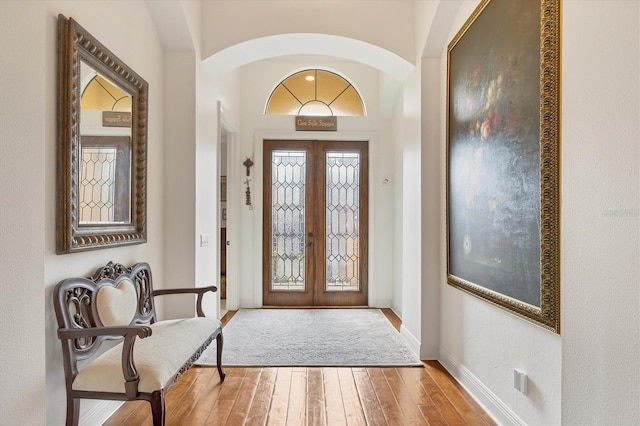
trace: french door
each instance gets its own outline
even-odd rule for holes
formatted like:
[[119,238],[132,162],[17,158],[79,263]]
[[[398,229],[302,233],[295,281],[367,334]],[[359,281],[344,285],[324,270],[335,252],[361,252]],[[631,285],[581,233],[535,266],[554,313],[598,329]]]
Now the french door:
[[268,306],[364,306],[368,304],[367,262],[368,216],[368,142],[310,141],[286,141],[264,140],[263,277],[263,305]]

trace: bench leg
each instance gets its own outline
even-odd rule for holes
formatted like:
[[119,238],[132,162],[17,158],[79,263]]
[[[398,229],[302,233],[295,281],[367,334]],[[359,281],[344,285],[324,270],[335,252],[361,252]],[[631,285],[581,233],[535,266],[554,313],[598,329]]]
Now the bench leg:
[[79,415],[80,403],[79,399],[73,398],[68,395],[67,399],[66,426],[77,426],[79,421]]
[[149,400],[151,408],[153,423],[154,426],[165,426],[165,409],[164,390],[153,391]]
[[226,374],[223,372],[221,360],[222,362],[223,335],[221,331],[216,337],[216,342],[217,348],[216,346],[217,356],[216,360],[217,362],[217,367],[219,374],[221,382],[223,382],[225,379]]

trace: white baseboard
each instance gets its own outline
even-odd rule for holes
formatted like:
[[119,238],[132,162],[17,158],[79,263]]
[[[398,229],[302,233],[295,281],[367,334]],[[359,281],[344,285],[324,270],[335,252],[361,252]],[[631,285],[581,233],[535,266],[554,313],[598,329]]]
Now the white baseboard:
[[401,325],[400,330],[400,335],[408,345],[411,351],[419,358],[420,356],[420,343],[418,339],[403,325]]
[[498,424],[505,425],[526,426],[526,423],[501,400],[479,379],[468,369],[457,361],[454,357],[441,347],[439,361],[445,368],[468,392]]
[[[124,402],[122,401],[99,400],[85,412],[80,414],[79,425],[84,426],[99,426],[105,423],[108,419]],[[81,405],[88,402],[90,400],[81,400]]]

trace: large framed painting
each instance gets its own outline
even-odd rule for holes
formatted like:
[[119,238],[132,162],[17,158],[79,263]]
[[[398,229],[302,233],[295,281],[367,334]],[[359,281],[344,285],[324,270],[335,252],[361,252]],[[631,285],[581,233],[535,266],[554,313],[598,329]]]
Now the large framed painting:
[[447,146],[447,280],[449,284],[499,306],[556,333],[560,333],[559,232],[559,77],[559,0],[483,0],[448,46]]

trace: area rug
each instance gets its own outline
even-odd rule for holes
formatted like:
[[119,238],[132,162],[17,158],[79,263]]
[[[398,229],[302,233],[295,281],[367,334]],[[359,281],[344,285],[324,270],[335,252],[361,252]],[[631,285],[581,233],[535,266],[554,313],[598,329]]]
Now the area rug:
[[[248,310],[240,309],[223,329],[223,366],[263,367],[270,366],[329,366],[352,367],[374,366],[379,367],[410,366],[418,366],[422,365],[418,358],[410,349],[398,332],[379,309],[262,309]],[[215,365],[216,351],[215,340],[195,364],[200,365]]]

